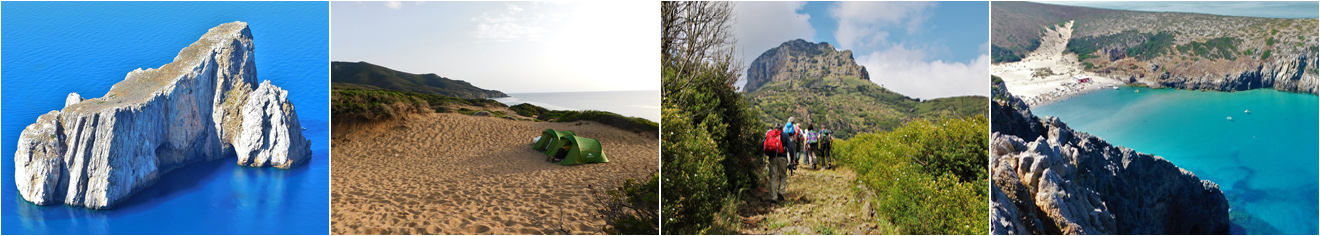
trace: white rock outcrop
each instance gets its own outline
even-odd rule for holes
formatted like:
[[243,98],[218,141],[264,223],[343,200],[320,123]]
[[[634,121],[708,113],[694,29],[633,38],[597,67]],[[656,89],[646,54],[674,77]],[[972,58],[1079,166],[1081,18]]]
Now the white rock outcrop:
[[234,148],[238,157],[238,164],[255,167],[271,166],[281,168],[289,168],[305,161],[310,155],[310,142],[302,136],[298,119],[292,103],[288,102],[288,93],[266,81],[248,96],[247,104],[243,106],[242,113],[243,120],[241,133],[236,141]]
[[[269,132],[244,130],[242,124],[249,121],[260,123],[263,117],[279,118],[285,130],[268,143],[287,143],[289,149],[304,148],[297,151],[272,150],[286,160],[273,166],[284,168],[292,167],[309,157],[308,142],[302,135],[285,91],[270,85],[260,94],[279,94],[278,98],[260,101],[282,109],[266,110],[266,114],[249,116],[241,113],[243,107],[248,106],[257,83],[251,31],[244,22],[231,22],[212,28],[196,42],[181,51],[172,62],[155,69],[138,69],[129,73],[124,80],[114,85],[104,97],[85,99],[76,93],[67,96],[65,108],[41,116],[21,133],[15,157],[15,181],[24,199],[39,205],[61,203],[95,209],[108,208],[155,182],[165,172],[192,162],[225,158],[234,154],[239,135],[246,132],[263,133]],[[274,146],[258,143],[243,149],[249,152],[264,152]]]

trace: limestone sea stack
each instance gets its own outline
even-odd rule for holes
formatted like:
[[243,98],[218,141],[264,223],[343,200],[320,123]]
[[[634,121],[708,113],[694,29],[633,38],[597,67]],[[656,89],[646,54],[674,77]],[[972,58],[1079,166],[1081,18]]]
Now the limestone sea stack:
[[87,99],[75,93],[67,96],[65,108],[41,116],[21,133],[15,156],[15,181],[24,200],[40,205],[65,204],[100,210],[111,207],[153,183],[164,173],[192,162],[237,156],[240,166],[291,168],[310,158],[310,141],[303,136],[293,104],[287,100],[288,92],[266,82],[258,84],[251,31],[245,22],[230,22],[212,28],[197,41],[182,50],[172,62],[155,69],[138,69],[129,73],[123,81],[116,83],[104,97]]
[[1030,113],[1026,104],[1007,92],[1001,82],[994,86],[992,94],[996,99],[991,103],[992,127],[990,166],[991,170],[991,221],[994,234],[1229,234],[1229,207],[1226,199],[1216,183],[1198,178],[1194,173],[1178,167],[1166,159],[1108,143],[1096,136],[1072,130],[1056,117],[1038,118]]

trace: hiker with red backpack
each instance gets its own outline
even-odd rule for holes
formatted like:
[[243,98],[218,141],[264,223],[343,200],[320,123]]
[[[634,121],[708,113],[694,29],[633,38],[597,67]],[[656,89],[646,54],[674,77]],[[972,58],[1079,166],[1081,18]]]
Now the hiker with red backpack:
[[786,191],[786,182],[788,167],[788,161],[784,147],[783,136],[777,126],[772,126],[767,130],[765,139],[763,143],[763,150],[769,160],[769,175],[768,186],[772,202],[776,202],[782,198],[782,193]]

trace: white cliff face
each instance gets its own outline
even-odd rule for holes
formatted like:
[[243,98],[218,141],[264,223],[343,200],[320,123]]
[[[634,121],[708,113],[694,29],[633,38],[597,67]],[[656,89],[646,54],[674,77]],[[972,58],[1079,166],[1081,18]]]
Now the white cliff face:
[[63,199],[56,199],[55,193],[60,192],[59,184],[62,177],[66,177],[62,159],[66,150],[64,144],[58,140],[63,136],[59,131],[57,116],[58,111],[53,111],[39,117],[37,123],[27,126],[23,132],[18,145],[18,151],[15,155],[15,173],[17,186],[24,198],[39,205],[51,203]]
[[292,105],[287,99],[288,92],[279,88],[266,81],[250,94],[247,101],[242,110],[242,130],[235,144],[234,148],[238,158],[238,164],[255,167],[271,166],[281,168],[287,168],[302,163],[310,156],[310,141],[302,136],[298,119]]
[[[181,51],[174,61],[157,69],[135,70],[129,73],[124,80],[114,85],[103,98],[84,99],[78,94],[70,94],[63,109],[42,116],[21,134],[15,157],[17,184],[25,200],[41,205],[52,204],[56,202],[96,209],[108,208],[155,182],[165,172],[192,162],[224,158],[234,152],[233,145],[244,119],[259,119],[237,115],[256,85],[256,75],[252,36],[245,22],[231,22],[212,28],[196,42]],[[293,117],[292,105],[283,99],[278,101],[290,109],[271,112],[289,112],[264,117]],[[288,136],[301,138],[301,129],[294,121],[291,130]],[[301,160],[310,155],[309,151],[300,153]]]

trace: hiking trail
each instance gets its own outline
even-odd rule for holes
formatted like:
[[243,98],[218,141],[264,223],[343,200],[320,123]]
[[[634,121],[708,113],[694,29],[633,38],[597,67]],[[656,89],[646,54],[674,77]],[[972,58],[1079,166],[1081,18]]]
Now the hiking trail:
[[746,199],[738,211],[742,221],[740,233],[747,234],[798,234],[805,235],[820,234],[824,235],[837,234],[867,235],[880,234],[898,234],[897,228],[888,222],[880,220],[870,204],[875,197],[873,192],[868,190],[856,180],[854,171],[846,167],[839,167],[829,170],[815,170],[799,166],[787,180],[788,187],[783,199],[774,204],[767,200],[768,191],[763,188],[758,190],[752,199]]

